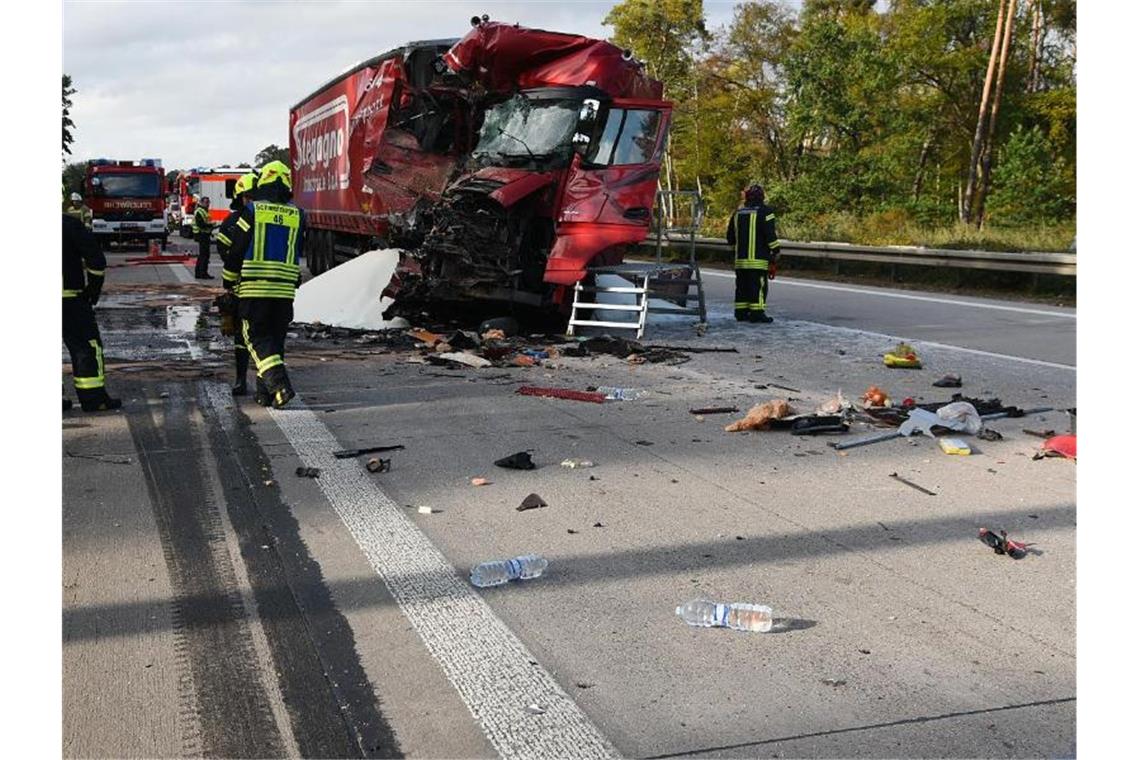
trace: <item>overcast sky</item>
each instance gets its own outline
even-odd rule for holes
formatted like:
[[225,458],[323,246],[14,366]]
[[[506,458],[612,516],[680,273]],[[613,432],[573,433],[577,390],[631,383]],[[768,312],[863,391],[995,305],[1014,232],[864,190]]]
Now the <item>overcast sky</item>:
[[[572,0],[516,2],[455,2],[451,0],[387,0],[324,2],[249,0],[148,1],[64,0],[64,72],[71,75],[78,92],[73,98],[75,127],[72,159],[157,157],[167,169],[251,162],[258,151],[269,144],[288,145],[288,108],[350,65],[409,41],[463,36],[472,15],[487,13],[494,20],[606,38],[613,30],[600,23],[614,3],[609,0]],[[737,0],[704,0],[709,28],[728,22]]]

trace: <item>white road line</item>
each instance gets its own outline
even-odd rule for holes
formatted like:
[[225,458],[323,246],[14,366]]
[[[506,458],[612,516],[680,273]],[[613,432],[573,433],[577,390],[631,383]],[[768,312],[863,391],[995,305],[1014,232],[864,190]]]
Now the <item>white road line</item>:
[[189,273],[188,267],[181,263],[175,264],[167,264],[166,266],[171,267],[174,274],[179,281],[185,283],[194,283],[194,278]]
[[[919,301],[976,308],[1072,319],[1076,319],[1076,313],[1053,311],[975,302],[883,291],[871,290],[797,280],[781,277],[775,282],[779,286],[787,285],[845,292],[881,297]],[[702,271],[702,276],[734,278],[734,274],[712,271]]]
[[[493,747],[504,758],[586,758],[618,756],[615,749],[519,640],[394,501],[387,496],[365,472],[359,461],[335,459],[330,452],[341,447],[328,429],[307,407],[297,407],[269,412],[305,465],[321,468],[318,485],[484,732]],[[546,709],[543,714],[530,714],[525,706],[536,703]]]

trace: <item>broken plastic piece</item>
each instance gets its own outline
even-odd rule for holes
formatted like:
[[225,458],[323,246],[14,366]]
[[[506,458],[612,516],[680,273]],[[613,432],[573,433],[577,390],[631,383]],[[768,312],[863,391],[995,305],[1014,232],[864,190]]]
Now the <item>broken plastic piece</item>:
[[491,366],[491,362],[484,358],[468,352],[446,352],[438,354],[438,358],[449,361],[455,362],[478,369]]
[[320,474],[320,469],[315,467],[300,466],[296,468],[296,475],[299,477],[318,478]]
[[476,487],[489,485],[493,482],[485,478],[480,477],[476,477],[471,479],[471,485]]
[[548,507],[548,504],[540,496],[534,493],[528,495],[516,509],[518,511],[524,511],[532,509]]
[[579,391],[571,389],[527,386],[517,388],[516,393],[523,395],[564,399],[596,403],[604,403],[606,399],[604,394],[600,393]]
[[432,514],[436,511],[429,506],[419,506],[416,511],[421,514]]
[[1000,530],[1000,536],[986,527],[978,529],[978,538],[993,549],[995,554],[1004,554],[1014,559],[1022,559],[1027,555],[1029,544],[1015,541],[1009,539],[1005,530]]
[[587,468],[591,468],[595,466],[594,462],[588,460],[566,459],[561,462],[561,466],[568,469]]
[[948,374],[933,382],[933,387],[946,388],[958,388],[962,387],[962,381],[960,376],[955,374]]
[[944,453],[952,455],[960,455],[967,456],[972,454],[972,450],[968,443],[962,439],[958,438],[940,438],[939,443],[940,447]]
[[366,468],[370,473],[386,472],[391,469],[391,459],[382,459],[373,457],[369,459],[366,464]]
[[724,428],[726,432],[736,432],[754,430],[762,430],[768,427],[772,420],[789,416],[792,412],[788,403],[781,399],[775,399],[753,406],[748,412],[744,418],[730,424]]
[[892,368],[906,368],[921,369],[922,365],[912,346],[904,342],[896,345],[891,351],[884,354],[883,361],[886,366]]
[[443,336],[420,328],[408,330],[408,334],[417,340],[427,344],[433,346],[443,340]]
[[525,451],[521,451],[495,461],[495,465],[504,468],[522,470],[531,470],[535,469],[535,465],[529,453]]

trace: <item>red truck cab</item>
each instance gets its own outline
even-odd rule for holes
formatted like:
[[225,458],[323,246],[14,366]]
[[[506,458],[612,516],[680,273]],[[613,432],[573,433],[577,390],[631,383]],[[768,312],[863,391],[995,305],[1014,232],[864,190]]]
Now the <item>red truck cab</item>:
[[138,161],[114,161],[106,159],[88,161],[83,186],[85,203],[92,213],[91,229],[104,248],[109,248],[112,242],[145,241],[149,239],[159,239],[165,249],[168,239],[166,216],[165,179],[160,159],[142,159]]
[[411,314],[442,302],[508,301],[542,307],[558,307],[592,264],[619,264],[626,247],[647,237],[672,105],[661,99],[662,88],[629,53],[601,40],[479,20],[463,39],[414,43],[361,64],[295,106],[290,115],[295,201],[306,210],[309,226],[305,253],[315,274],[336,263],[336,257],[395,243],[407,250],[386,293],[397,299],[389,314]]

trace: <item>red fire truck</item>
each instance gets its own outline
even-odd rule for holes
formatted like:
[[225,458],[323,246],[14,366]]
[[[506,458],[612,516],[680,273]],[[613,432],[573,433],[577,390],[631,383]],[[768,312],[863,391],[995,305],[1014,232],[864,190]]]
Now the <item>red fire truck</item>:
[[165,178],[160,159],[142,159],[138,161],[98,159],[88,162],[83,185],[85,203],[92,213],[92,230],[102,247],[107,248],[114,242],[143,241],[159,238],[165,249],[168,239],[165,202]]
[[192,222],[197,203],[196,198],[208,197],[210,201],[209,217],[216,227],[229,214],[235,183],[244,174],[254,170],[250,168],[219,168],[219,169],[196,168],[180,173],[177,181],[178,187],[180,215],[180,236],[188,238],[192,236]]
[[490,22],[483,18],[462,39],[414,42],[366,61],[334,79],[290,110],[290,138],[295,200],[307,213],[306,259],[317,274],[341,259],[386,243],[409,248],[387,294],[397,296],[397,312],[430,301],[508,300],[543,307],[565,303],[571,285],[583,278],[590,265],[620,263],[625,248],[647,236],[672,104],[662,100],[662,88],[629,53],[605,41]]

